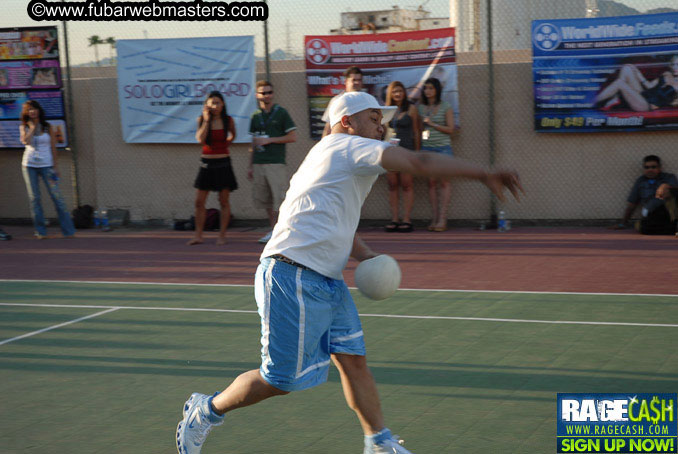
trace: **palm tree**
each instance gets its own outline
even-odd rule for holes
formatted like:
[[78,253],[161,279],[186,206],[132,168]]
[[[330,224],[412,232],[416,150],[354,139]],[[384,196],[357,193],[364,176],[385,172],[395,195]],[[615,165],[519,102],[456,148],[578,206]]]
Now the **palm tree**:
[[115,49],[116,45],[116,39],[113,37],[108,37],[104,42],[110,46],[109,51],[109,55],[111,64],[115,63],[114,62],[113,57],[113,49]]
[[97,66],[100,66],[100,64],[98,52],[98,48],[97,46],[104,43],[98,35],[93,35],[88,38],[89,42],[89,47],[90,47],[94,46],[95,52],[95,57]]

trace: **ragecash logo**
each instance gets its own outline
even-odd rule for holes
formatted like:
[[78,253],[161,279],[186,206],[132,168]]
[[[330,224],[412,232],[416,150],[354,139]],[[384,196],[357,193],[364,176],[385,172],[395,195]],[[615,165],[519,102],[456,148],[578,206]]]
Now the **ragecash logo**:
[[306,58],[314,64],[323,64],[327,62],[330,56],[330,46],[324,40],[315,38],[309,41],[306,46]]
[[562,39],[559,28],[554,25],[547,23],[542,23],[533,31],[533,42],[538,48],[544,51],[550,51],[557,49]]
[[558,393],[557,398],[557,453],[575,452],[582,453],[678,453],[678,393],[591,394],[579,393],[570,394]]

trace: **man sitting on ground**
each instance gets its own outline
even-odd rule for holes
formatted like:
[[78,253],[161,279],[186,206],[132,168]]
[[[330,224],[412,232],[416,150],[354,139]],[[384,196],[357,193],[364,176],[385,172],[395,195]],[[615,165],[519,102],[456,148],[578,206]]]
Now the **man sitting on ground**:
[[640,204],[642,208],[640,222],[635,226],[642,234],[655,235],[670,235],[676,233],[676,191],[678,187],[678,181],[675,175],[662,172],[660,158],[655,155],[648,155],[643,160],[644,171],[642,176],[637,179],[627,199],[628,204],[621,222],[613,228],[622,229],[627,227],[630,219],[636,208]]

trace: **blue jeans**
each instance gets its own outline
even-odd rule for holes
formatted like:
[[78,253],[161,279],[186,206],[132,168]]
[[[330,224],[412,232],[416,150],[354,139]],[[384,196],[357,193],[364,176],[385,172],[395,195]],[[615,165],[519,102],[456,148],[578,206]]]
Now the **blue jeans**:
[[55,173],[52,167],[43,167],[41,168],[22,166],[23,174],[28,193],[35,232],[40,235],[46,235],[45,221],[41,203],[41,197],[39,183],[39,179],[42,178],[56,209],[63,236],[71,236],[75,234],[75,229],[72,220],[61,195]]

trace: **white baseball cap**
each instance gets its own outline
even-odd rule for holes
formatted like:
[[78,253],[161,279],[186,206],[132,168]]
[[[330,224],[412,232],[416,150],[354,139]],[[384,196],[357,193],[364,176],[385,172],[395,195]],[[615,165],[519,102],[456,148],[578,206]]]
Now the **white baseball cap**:
[[372,95],[364,92],[347,92],[331,100],[329,113],[330,127],[341,121],[344,116],[349,116],[368,109],[377,109],[381,110],[383,116],[382,121],[382,125],[388,122],[392,119],[397,107],[395,106],[381,106],[378,102]]

